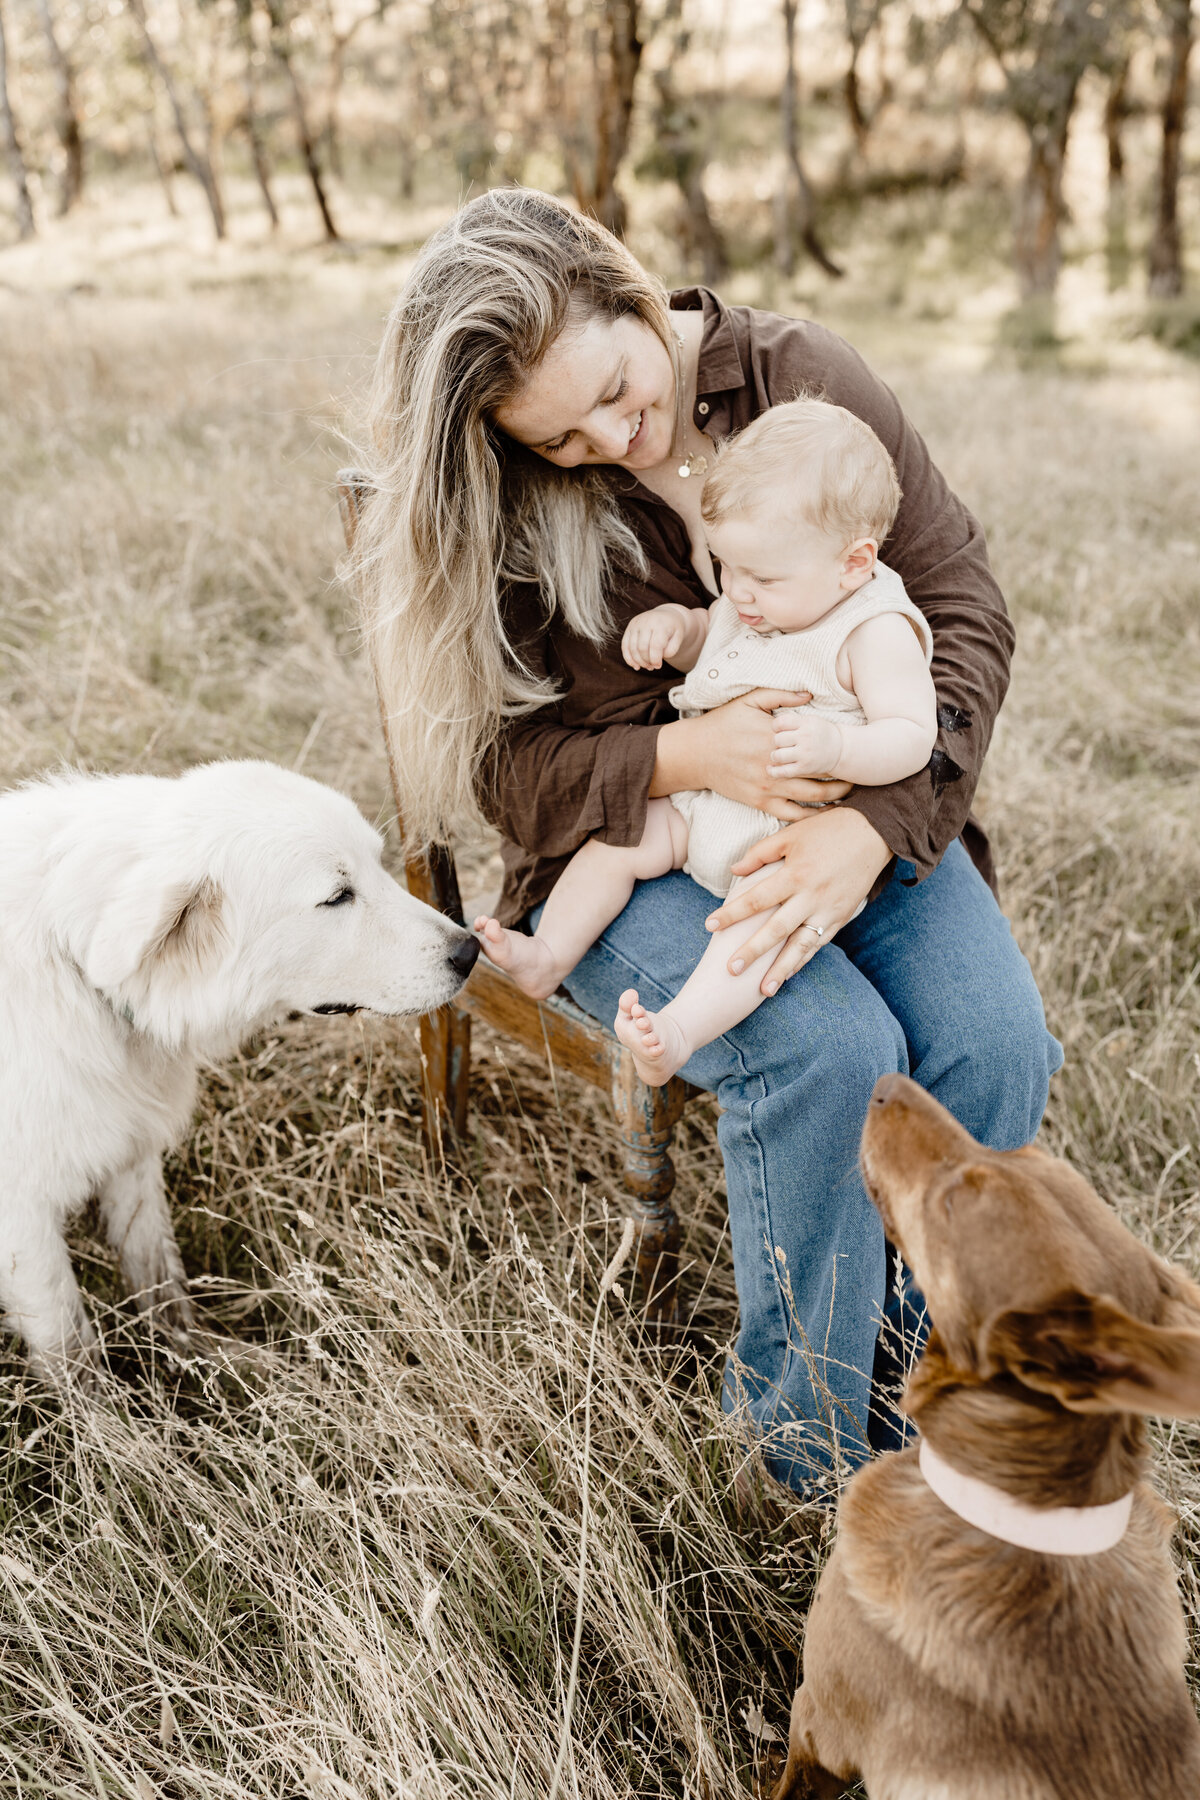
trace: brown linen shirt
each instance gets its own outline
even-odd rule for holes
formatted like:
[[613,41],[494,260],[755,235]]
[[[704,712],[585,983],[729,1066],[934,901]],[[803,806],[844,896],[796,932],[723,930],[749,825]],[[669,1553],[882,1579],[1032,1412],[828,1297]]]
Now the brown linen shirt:
[[[840,803],[863,813],[897,857],[914,864],[917,881],[928,875],[959,834],[989,882],[993,877],[987,841],[968,811],[1008,679],[1014,633],[989,563],[982,528],[948,487],[895,396],[846,342],[821,325],[744,307],[728,307],[706,289],[684,289],[671,295],[672,308],[704,312],[694,423],[719,443],[771,406],[810,392],[849,409],[872,426],[893,458],[904,494],[895,524],[879,554],[899,575],[932,629],[939,732],[928,767],[898,784],[856,789]],[[505,878],[497,916],[510,926],[546,897],[566,862],[590,835],[623,847],[637,843],[643,831],[658,730],[677,716],[668,699],[675,671],[634,671],[620,657],[620,637],[633,615],[670,599],[694,607],[712,602],[692,565],[687,528],[674,510],[625,471],[613,469],[614,491],[647,556],[647,572],[620,577],[611,596],[613,635],[603,647],[578,638],[558,617],[546,624],[544,607],[533,587],[513,585],[504,607],[510,636],[532,669],[556,683],[560,698],[508,726],[488,760],[485,809],[502,834]]]

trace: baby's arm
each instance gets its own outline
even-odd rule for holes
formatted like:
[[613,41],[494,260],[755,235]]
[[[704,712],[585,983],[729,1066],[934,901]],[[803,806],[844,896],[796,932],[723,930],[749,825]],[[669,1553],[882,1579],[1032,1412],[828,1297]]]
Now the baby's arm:
[[623,658],[632,668],[659,669],[664,661],[684,673],[689,672],[698,660],[709,627],[709,615],[706,608],[689,608],[675,602],[666,602],[636,615],[624,631],[621,648]]
[[936,698],[932,678],[915,632],[902,614],[890,613],[867,620],[850,635],[844,647],[850,678],[844,683],[854,692],[867,718],[867,725],[842,728],[834,721],[808,714],[778,729],[772,761],[774,772],[785,777],[826,775],[866,786],[887,785],[917,773],[928,761],[936,739]]

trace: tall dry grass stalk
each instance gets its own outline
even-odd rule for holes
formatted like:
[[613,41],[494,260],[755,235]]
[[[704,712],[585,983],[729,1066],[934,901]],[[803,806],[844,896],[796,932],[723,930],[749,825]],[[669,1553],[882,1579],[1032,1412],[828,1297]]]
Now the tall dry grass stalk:
[[[288,1027],[210,1075],[196,1129],[170,1171],[180,1235],[211,1340],[206,1358],[173,1365],[121,1301],[108,1254],[82,1224],[75,1244],[114,1371],[101,1405],[64,1407],[33,1392],[12,1349],[1,1358],[0,1779],[21,1800],[508,1796],[586,1796],[733,1794],[762,1744],[757,1707],[781,1730],[822,1543],[764,1505],[739,1518],[730,1491],[743,1454],[719,1415],[716,1377],[737,1318],[711,1109],[700,1102],[683,1123],[678,1152],[688,1300],[704,1336],[688,1361],[652,1355],[624,1282],[599,1292],[621,1233],[612,1139],[598,1103],[496,1041],[479,1041],[471,1139],[454,1174],[426,1164],[416,1126],[419,1065],[413,1030],[358,1021]],[[10,781],[65,758],[95,767],[170,770],[201,756],[266,754],[347,787],[372,815],[387,812],[374,712],[334,570],[334,405],[382,308],[381,276],[367,274],[359,292],[273,281],[152,298],[0,299],[0,773]],[[1157,1247],[1199,1273],[1200,859],[1195,374],[1164,364],[1037,375],[953,359],[927,329],[915,358],[865,340],[986,528],[1021,631],[1018,665],[980,801],[1000,851],[1006,903],[1067,1051],[1045,1132]],[[1159,1436],[1159,1477],[1183,1516],[1183,1576],[1192,1620],[1200,1619],[1197,1433],[1182,1427]],[[581,1650],[564,1746],[576,1618]],[[482,852],[470,880],[493,878]]]

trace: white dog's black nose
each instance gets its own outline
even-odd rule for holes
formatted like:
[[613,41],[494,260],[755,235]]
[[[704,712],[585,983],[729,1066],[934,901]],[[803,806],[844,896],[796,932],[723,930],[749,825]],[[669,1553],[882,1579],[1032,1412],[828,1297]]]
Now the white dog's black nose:
[[458,975],[465,981],[478,958],[480,947],[478,940],[472,934],[465,934],[447,958]]

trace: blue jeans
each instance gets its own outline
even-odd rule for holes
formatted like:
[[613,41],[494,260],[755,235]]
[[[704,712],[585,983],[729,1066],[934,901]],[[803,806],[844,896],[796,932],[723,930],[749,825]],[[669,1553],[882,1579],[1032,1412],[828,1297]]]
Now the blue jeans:
[[[886,890],[740,1026],[698,1051],[681,1073],[717,1095],[740,1317],[736,1351],[726,1373],[724,1404],[749,1416],[773,1476],[799,1489],[829,1471],[853,1466],[867,1457],[873,1362],[888,1282],[883,1227],[858,1175],[858,1144],[870,1094],[880,1075],[909,1073],[981,1141],[996,1149],[1020,1147],[1035,1137],[1062,1051],[1048,1031],[1033,976],[990,890],[957,840],[925,882],[911,886],[912,866],[899,863]],[[678,871],[638,885],[629,904],[565,982],[578,1005],[610,1024],[621,992],[632,985],[652,1010],[675,995],[704,948],[713,897]]]

